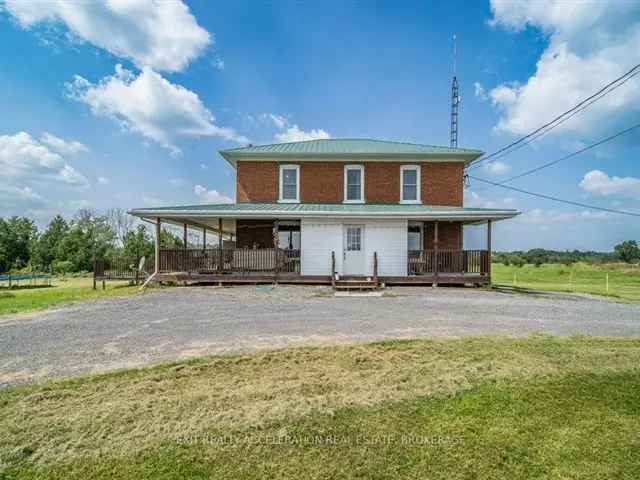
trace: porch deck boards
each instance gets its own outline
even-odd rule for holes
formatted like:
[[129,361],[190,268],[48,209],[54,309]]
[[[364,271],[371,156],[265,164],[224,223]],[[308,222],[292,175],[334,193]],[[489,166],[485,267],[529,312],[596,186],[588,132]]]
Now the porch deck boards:
[[[312,275],[282,274],[277,276],[266,274],[208,274],[181,272],[170,272],[168,273],[161,273],[155,278],[159,282],[165,282],[191,285],[202,284],[268,284],[272,283],[293,284],[331,285],[331,276]],[[487,275],[454,273],[456,274],[441,274],[437,276],[432,274],[405,276],[379,276],[379,282],[389,285],[431,285],[435,283],[443,284],[490,284],[490,279]],[[349,280],[359,279],[363,277],[343,276],[341,280]]]

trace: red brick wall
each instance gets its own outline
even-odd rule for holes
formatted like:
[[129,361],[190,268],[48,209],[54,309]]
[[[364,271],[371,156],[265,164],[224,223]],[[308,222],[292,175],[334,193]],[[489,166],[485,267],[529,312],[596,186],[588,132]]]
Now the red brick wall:
[[403,163],[377,162],[367,162],[365,165],[365,198],[368,203],[399,203],[400,195],[400,167]]
[[312,203],[342,203],[344,195],[344,164],[340,162],[300,162],[300,190],[301,202]]
[[[442,250],[450,249],[455,250],[462,249],[462,224],[458,222],[450,222],[440,221],[438,225],[438,248]],[[425,222],[424,229],[424,235],[425,249],[430,250],[434,250],[434,231],[435,229],[434,222]]]
[[[342,203],[344,192],[344,165],[348,162],[286,162],[300,164],[300,187],[301,203]],[[463,163],[443,162],[441,163],[421,163],[421,195],[423,204],[450,206],[463,206]],[[236,202],[276,203],[279,195],[279,167],[277,162],[264,162],[238,161]],[[410,163],[402,162],[365,162],[365,198],[368,203],[398,203],[400,199],[400,167]]]
[[423,203],[432,205],[453,206],[463,206],[463,177],[464,165],[460,163],[448,162],[450,163],[421,163],[421,195]]
[[278,201],[279,178],[279,168],[277,162],[263,162],[239,161],[237,164],[237,177],[236,202],[241,203],[274,203]]

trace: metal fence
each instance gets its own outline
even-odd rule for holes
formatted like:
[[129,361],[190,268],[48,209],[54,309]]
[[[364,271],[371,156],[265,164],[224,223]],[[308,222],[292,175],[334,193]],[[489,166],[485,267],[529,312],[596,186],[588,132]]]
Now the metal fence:
[[23,287],[51,286],[51,275],[42,273],[23,273],[19,274],[0,274],[0,287],[8,288]]

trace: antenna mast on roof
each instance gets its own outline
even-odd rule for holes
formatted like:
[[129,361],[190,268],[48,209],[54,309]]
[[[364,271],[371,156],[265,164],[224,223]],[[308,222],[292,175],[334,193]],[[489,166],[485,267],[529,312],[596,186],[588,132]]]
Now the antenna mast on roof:
[[451,112],[450,135],[450,148],[457,148],[458,142],[458,107],[460,102],[458,81],[457,80],[457,42],[456,33],[453,36],[453,75],[451,91]]

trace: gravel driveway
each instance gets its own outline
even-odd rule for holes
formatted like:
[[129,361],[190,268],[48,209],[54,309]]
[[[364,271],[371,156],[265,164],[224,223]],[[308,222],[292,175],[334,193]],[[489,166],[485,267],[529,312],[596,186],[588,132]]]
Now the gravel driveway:
[[78,304],[36,313],[0,317],[0,385],[76,375],[144,365],[197,356],[295,345],[339,343],[390,338],[487,334],[527,334],[533,332],[549,332],[560,335],[579,333],[594,335],[640,335],[640,304],[627,304],[592,298],[559,295],[541,296],[458,288],[394,288],[381,297],[333,297],[325,287],[280,286],[273,289],[269,286],[242,286],[230,288],[197,287],[175,288]]

